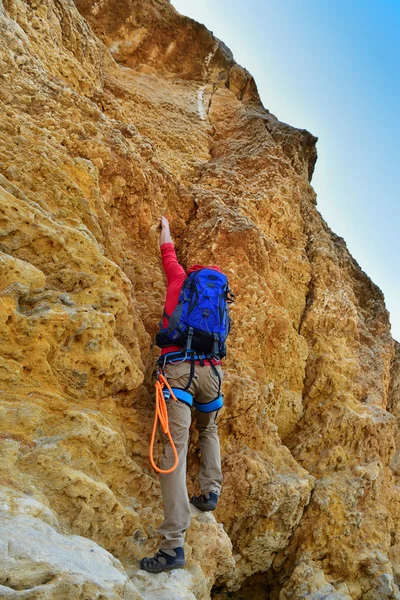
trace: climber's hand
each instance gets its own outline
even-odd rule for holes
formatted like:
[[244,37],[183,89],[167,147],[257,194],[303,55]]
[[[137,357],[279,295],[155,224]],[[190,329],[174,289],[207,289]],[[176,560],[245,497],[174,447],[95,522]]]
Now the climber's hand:
[[172,237],[171,236],[169,222],[167,218],[163,216],[161,218],[161,227],[160,244],[167,243],[173,243]]

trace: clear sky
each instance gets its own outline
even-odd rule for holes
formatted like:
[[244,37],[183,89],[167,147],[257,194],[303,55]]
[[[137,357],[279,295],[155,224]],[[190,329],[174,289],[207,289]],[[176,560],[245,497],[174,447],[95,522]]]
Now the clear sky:
[[362,268],[384,292],[387,306],[391,314],[392,335],[400,342],[400,284],[398,270],[400,205],[399,201],[400,147],[400,0],[171,0],[178,11],[204,24],[231,49],[237,62],[249,70],[255,78],[264,105],[281,120],[294,126],[307,129],[318,137],[318,159],[313,179],[313,185],[318,195],[318,208],[333,231],[345,239],[350,251]]

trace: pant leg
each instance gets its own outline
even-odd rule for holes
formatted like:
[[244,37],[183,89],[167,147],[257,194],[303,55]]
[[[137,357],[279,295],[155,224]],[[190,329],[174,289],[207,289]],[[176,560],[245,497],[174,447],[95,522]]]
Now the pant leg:
[[[181,401],[176,402],[168,400],[168,415],[171,434],[175,444],[179,459],[178,465],[172,473],[160,474],[160,479],[163,502],[165,520],[158,529],[158,533],[162,536],[161,549],[171,549],[184,545],[184,534],[190,524],[190,506],[188,498],[186,483],[186,460],[188,445],[189,429],[191,421],[191,409]],[[164,439],[164,455],[161,461],[161,468],[166,470],[172,467],[174,463],[174,454],[170,443]]]
[[[178,453],[179,463],[177,467],[171,474],[160,474],[160,479],[163,502],[165,520],[158,529],[158,533],[163,537],[160,547],[166,550],[184,545],[184,534],[190,524],[191,515],[186,483],[186,470],[189,430],[191,422],[191,410],[189,406],[180,401],[167,400],[167,405],[170,431]],[[165,367],[165,374],[170,386],[184,389],[189,380],[190,370],[190,363],[185,362],[176,364],[170,364]],[[172,448],[167,438],[164,435],[164,455],[161,461],[161,468],[166,470],[172,467],[174,463],[174,456]],[[187,390],[193,395],[194,383]]]
[[[195,408],[196,423],[196,427],[199,432],[199,444],[201,452],[201,462],[199,472],[199,482],[202,493],[205,494],[212,492],[220,494],[222,485],[222,472],[221,465],[220,444],[218,434],[218,427],[216,421],[218,411],[214,411],[210,413],[204,413]],[[196,398],[196,402],[203,403],[209,402],[217,398],[220,392],[220,386],[223,376],[221,367],[216,367],[220,380],[213,369],[209,366],[203,367],[197,367],[199,376]]]
[[201,462],[198,475],[200,487],[203,494],[213,492],[219,495],[221,491],[222,483],[222,476],[220,450],[220,446],[216,421],[218,411],[214,411],[210,413],[202,413],[196,409],[196,427],[199,432],[199,444],[201,452]]

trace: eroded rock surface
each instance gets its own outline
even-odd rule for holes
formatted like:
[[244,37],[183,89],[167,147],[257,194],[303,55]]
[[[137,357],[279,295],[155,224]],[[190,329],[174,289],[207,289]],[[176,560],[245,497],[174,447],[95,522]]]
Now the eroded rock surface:
[[[310,182],[316,161],[315,136],[280,122],[262,106],[252,75],[235,63],[229,49],[200,24],[178,14],[167,0],[104,1],[4,0],[0,4],[0,456],[1,509],[0,597],[32,599],[101,598],[206,600],[216,598],[322,599],[399,598],[400,569],[399,420],[399,352],[394,347],[382,293],[367,277],[320,216]],[[160,487],[147,458],[153,413],[152,380],[157,352],[153,344],[165,292],[158,247],[160,214],[169,214],[181,263],[218,264],[227,273],[236,296],[224,387],[225,405],[219,420],[223,458],[224,488],[215,517],[194,512],[186,543],[187,566],[184,570],[152,577],[138,570],[138,559],[157,548],[156,529],[162,518]],[[194,430],[189,452],[188,483],[190,493],[197,490],[198,447]]]

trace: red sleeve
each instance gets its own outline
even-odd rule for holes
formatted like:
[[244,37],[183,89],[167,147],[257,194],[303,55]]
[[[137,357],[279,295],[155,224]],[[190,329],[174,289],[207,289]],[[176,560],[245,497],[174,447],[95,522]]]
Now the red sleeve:
[[[161,250],[163,266],[167,279],[167,287],[164,311],[167,315],[171,316],[178,303],[180,293],[183,283],[186,278],[186,273],[182,266],[179,263],[177,259],[173,243],[165,243],[161,245]],[[162,326],[167,328],[168,324],[168,320],[164,316]]]
[[167,278],[168,285],[177,283],[177,279],[181,283],[186,278],[186,274],[183,268],[179,263],[176,256],[174,245],[173,243],[163,243],[160,248],[162,257],[163,268]]

